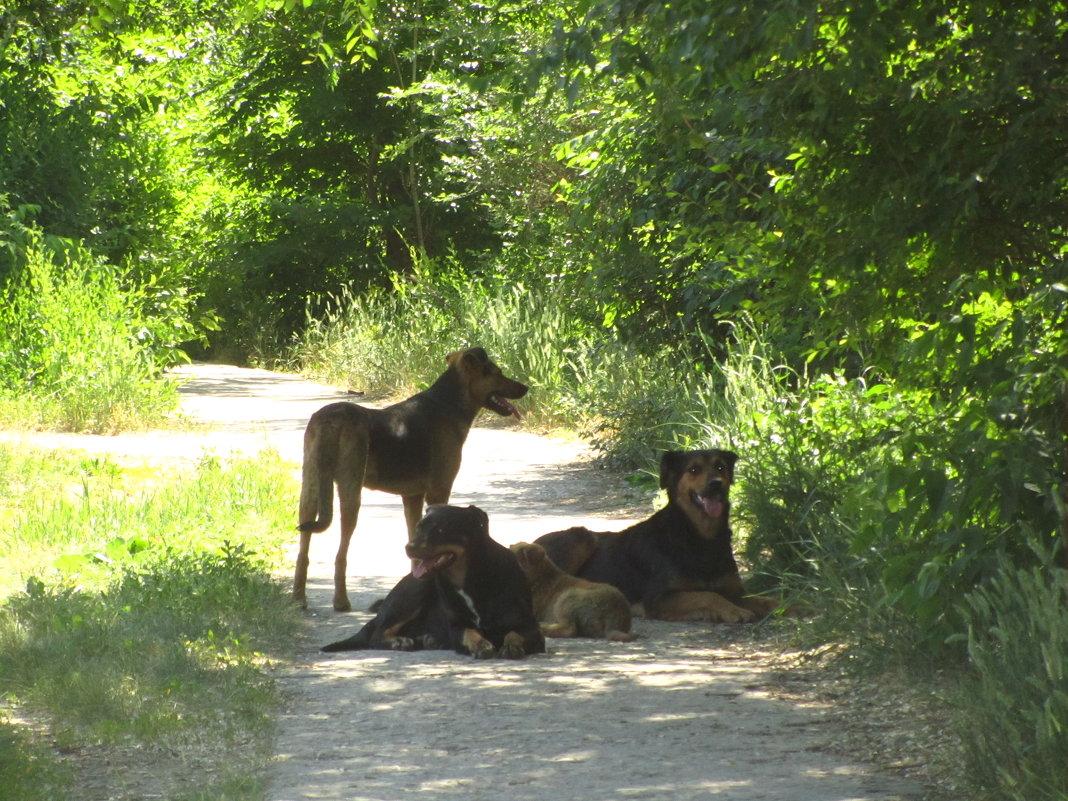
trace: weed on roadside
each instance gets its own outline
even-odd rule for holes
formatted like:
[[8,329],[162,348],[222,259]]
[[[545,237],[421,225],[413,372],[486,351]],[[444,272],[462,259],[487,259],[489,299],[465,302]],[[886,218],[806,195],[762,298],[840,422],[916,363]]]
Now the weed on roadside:
[[[231,462],[206,457],[192,476],[153,477],[151,485],[106,461],[95,463],[44,453],[8,457],[8,463],[23,465],[25,480],[0,472],[0,500],[17,520],[5,545],[16,545],[16,553],[42,552],[52,560],[25,578],[25,591],[11,594],[0,608],[0,693],[19,714],[38,723],[32,733],[24,727],[0,724],[5,772],[27,777],[18,798],[73,799],[57,788],[64,771],[75,775],[79,799],[144,798],[148,788],[167,797],[256,799],[260,795],[258,774],[268,756],[277,692],[264,667],[286,654],[300,620],[285,590],[271,575],[288,540],[293,490],[290,468],[274,454]],[[16,563],[5,553],[6,567],[14,571]],[[60,764],[48,745],[64,753]],[[191,780],[191,764],[202,778]]]

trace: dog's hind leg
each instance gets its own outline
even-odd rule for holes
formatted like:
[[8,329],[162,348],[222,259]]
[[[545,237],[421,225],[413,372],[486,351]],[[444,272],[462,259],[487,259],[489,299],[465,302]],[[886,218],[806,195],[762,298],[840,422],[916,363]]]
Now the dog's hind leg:
[[340,541],[335,560],[333,608],[338,611],[347,611],[352,608],[346,590],[347,555],[351,539],[356,527],[361,504],[362,491],[369,452],[369,436],[366,427],[357,427],[343,433],[339,456],[339,468],[335,476],[339,508]]
[[339,481],[337,486],[340,511],[340,536],[339,547],[335,558],[333,608],[338,611],[348,611],[352,608],[346,590],[347,554],[357,522],[361,503],[362,480],[349,477],[343,481]]
[[306,596],[306,580],[308,567],[310,562],[309,553],[312,532],[301,530],[299,538],[299,547],[295,570],[292,592],[292,596],[304,609],[307,605]]
[[334,473],[337,465],[337,435],[335,429],[322,410],[313,416],[305,430],[301,490],[298,519],[298,527],[300,534],[298,555],[296,561],[292,593],[293,599],[306,608],[306,581],[309,564],[309,551],[312,534],[324,531],[329,527],[332,517]]

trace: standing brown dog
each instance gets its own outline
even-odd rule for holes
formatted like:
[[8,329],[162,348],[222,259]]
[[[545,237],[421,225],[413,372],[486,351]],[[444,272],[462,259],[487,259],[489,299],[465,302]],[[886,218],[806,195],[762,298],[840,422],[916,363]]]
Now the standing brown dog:
[[588,580],[608,583],[620,589],[631,604],[640,604],[646,616],[666,620],[699,620],[730,623],[747,622],[771,613],[779,606],[778,600],[746,594],[732,550],[728,492],[734,476],[735,453],[723,450],[670,451],[663,454],[660,467],[660,486],[668,493],[668,505],[649,518],[620,532],[594,532],[578,527],[541,536],[536,541],[564,571]]
[[339,499],[341,538],[335,561],[333,607],[343,612],[351,608],[346,589],[347,552],[357,521],[363,487],[401,495],[410,540],[423,513],[424,504],[444,504],[449,500],[452,485],[461,463],[461,450],[476,415],[483,407],[503,416],[519,414],[507,399],[522,398],[529,387],[504,375],[482,347],[449,353],[446,370],[430,388],[385,409],[371,409],[347,402],[329,404],[312,415],[305,432],[301,495],[299,513],[300,542],[293,587],[293,598],[304,604],[311,534],[326,530],[331,522],[335,483]]
[[608,584],[592,582],[566,574],[550,560],[543,547],[537,544],[521,542],[509,546],[515,555],[532,591],[534,612],[545,636],[563,638],[578,637],[601,638],[622,642],[632,641],[637,636],[630,631],[632,618],[630,605],[620,590]]

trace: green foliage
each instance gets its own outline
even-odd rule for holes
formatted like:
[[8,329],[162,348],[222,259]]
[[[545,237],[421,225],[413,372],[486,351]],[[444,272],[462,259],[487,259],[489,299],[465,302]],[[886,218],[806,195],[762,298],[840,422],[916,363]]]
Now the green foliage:
[[153,282],[130,285],[118,270],[73,243],[45,239],[37,233],[23,228],[20,243],[12,245],[18,256],[17,266],[0,290],[0,393],[9,398],[33,397],[41,421],[67,430],[109,432],[132,425],[157,422],[176,407],[175,385],[160,379],[162,369],[183,357],[175,343],[189,334],[183,301],[157,289]]
[[698,0],[670,4],[612,0],[579,3],[577,20],[562,24],[542,55],[544,70],[561,84],[587,123],[561,154],[583,172],[565,188],[580,227],[600,241],[605,258],[596,264],[607,293],[620,284],[622,309],[650,327],[656,310],[659,326],[731,318],[740,303],[750,307],[796,366],[799,350],[871,353],[871,326],[902,317],[924,320],[950,303],[958,276],[971,275],[983,289],[1013,282],[1033,290],[1049,266],[1062,263],[1068,160],[1050,132],[1066,125],[1060,93],[1067,76],[1060,51],[1067,24],[1061,5],[1033,2],[1004,13],[978,2],[948,9],[863,2],[844,8],[750,3],[711,6]]
[[1068,575],[1061,569],[1018,569],[1006,560],[997,579],[965,597],[962,607],[968,623],[968,653],[975,670],[960,688],[958,725],[962,731],[968,770],[980,786],[1000,789],[984,797],[1025,801],[1063,801],[1068,798],[1068,767],[1063,760],[1068,741]]
[[[270,577],[290,536],[293,496],[291,469],[272,456],[229,463],[207,457],[193,476],[164,479],[77,454],[28,453],[0,447],[0,508],[13,523],[0,551],[4,576],[22,571],[26,592],[11,594],[0,606],[0,692],[21,714],[45,723],[53,739],[65,747],[135,742],[179,751],[188,746],[217,760],[200,798],[254,797],[271,735],[271,715],[279,702],[263,666],[266,659],[287,653],[300,618],[283,587]],[[5,765],[5,798],[60,798],[65,770],[44,755],[17,728],[0,725],[0,763]],[[186,764],[157,765],[155,780],[168,787],[187,784]],[[31,553],[55,560],[51,568],[26,558]]]
[[111,740],[131,735],[150,743],[198,736],[199,729],[228,729],[262,726],[270,694],[269,683],[256,669],[257,651],[266,647],[264,636],[280,637],[278,620],[289,618],[285,593],[241,547],[232,547],[218,555],[206,553],[164,553],[138,571],[128,571],[102,594],[50,588],[32,579],[26,594],[9,599],[3,614],[0,636],[4,646],[0,673],[5,676],[6,692],[13,692],[21,702],[52,717],[61,736]]
[[200,549],[224,550],[226,542],[251,543],[257,552],[279,561],[291,537],[290,470],[275,454],[226,462],[207,454],[190,475],[171,478],[162,489],[140,486],[143,471],[136,468],[121,469],[111,462],[74,455],[49,457],[0,446],[0,507],[14,523],[0,537],[0,563],[3,567],[0,594],[34,575],[50,575],[48,568],[88,586],[107,580],[114,570],[157,560],[161,551]]
[[70,773],[52,762],[46,749],[35,743],[15,729],[9,729],[0,722],[0,774],[5,778],[0,787],[0,801],[52,801],[67,797],[71,783]]

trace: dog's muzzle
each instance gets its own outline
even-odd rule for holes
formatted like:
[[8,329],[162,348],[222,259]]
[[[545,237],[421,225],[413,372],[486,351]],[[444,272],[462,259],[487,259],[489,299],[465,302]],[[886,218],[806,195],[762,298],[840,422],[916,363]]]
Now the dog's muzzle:
[[695,506],[702,510],[707,517],[717,519],[726,515],[729,507],[724,486],[721,481],[713,481],[701,493],[691,492],[691,499]]

